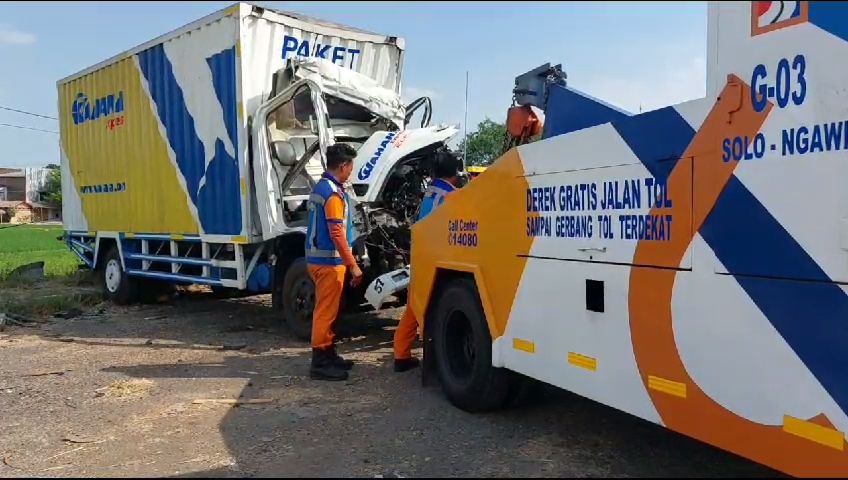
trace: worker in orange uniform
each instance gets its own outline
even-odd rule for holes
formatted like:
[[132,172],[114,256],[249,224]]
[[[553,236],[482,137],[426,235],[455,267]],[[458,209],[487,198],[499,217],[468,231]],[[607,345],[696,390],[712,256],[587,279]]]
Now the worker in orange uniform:
[[[445,197],[455,190],[459,184],[459,175],[462,169],[462,161],[449,151],[441,151],[435,159],[434,172],[434,180],[426,190],[419,211],[417,222],[423,219],[444,202]],[[412,345],[416,337],[418,329],[418,323],[411,308],[407,306],[394,335],[394,372],[403,372],[419,367],[420,361],[411,354]]]
[[327,170],[314,188],[309,200],[309,218],[306,242],[306,261],[310,275],[315,284],[316,296],[312,327],[312,358],[310,373],[312,379],[337,381],[347,379],[354,362],[340,357],[336,352],[333,328],[339,312],[347,270],[351,273],[351,286],[356,287],[362,280],[363,274],[352,253],[353,225],[351,206],[343,185],[352,173],[356,150],[348,144],[335,144],[327,148],[326,156]]

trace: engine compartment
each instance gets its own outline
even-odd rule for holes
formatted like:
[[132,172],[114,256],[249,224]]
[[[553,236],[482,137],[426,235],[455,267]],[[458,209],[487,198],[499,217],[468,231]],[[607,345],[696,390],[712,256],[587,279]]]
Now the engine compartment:
[[379,193],[377,202],[357,204],[356,227],[361,233],[363,245],[357,245],[360,254],[364,251],[367,255],[369,266],[375,276],[407,266],[410,260],[411,226],[416,220],[425,189],[429,186],[434,158],[439,150],[449,148],[443,143],[431,145],[413,153],[395,165]]

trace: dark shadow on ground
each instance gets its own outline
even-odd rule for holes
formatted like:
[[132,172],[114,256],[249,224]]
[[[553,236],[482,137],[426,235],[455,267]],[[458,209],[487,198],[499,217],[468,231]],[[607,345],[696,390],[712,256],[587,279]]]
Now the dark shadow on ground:
[[[432,476],[555,476],[724,477],[776,477],[777,473],[629,415],[549,386],[542,386],[535,397],[519,407],[492,414],[471,415],[451,407],[438,389],[420,389],[419,374],[387,375],[388,365],[356,365],[351,381],[331,384],[311,381],[303,374],[309,360],[307,354],[282,359],[266,356],[228,359],[222,366],[195,365],[141,366],[112,370],[141,378],[198,378],[219,377],[251,379],[241,396],[246,399],[266,397],[268,391],[298,390],[298,401],[282,401],[275,405],[232,408],[221,423],[221,432],[240,469],[225,468],[189,473],[183,477],[286,476],[371,476],[375,475]],[[352,385],[374,383],[372,393],[382,401],[353,402],[348,396]],[[332,439],[329,443],[313,443],[309,438]],[[279,378],[271,379],[267,373],[274,371]]]
[[[232,299],[219,299],[209,294],[189,294],[172,301],[156,305],[137,305],[129,307],[111,307],[107,316],[89,312],[80,317],[52,322],[51,328],[47,331],[27,328],[5,332],[13,336],[16,331],[29,335],[41,335],[45,340],[59,342],[72,340],[78,344],[160,349],[174,348],[193,350],[214,350],[222,347],[243,344],[249,353],[260,353],[274,349],[308,347],[308,343],[295,338],[282,320],[280,313],[270,307],[270,296],[265,295]],[[365,311],[358,313],[345,314],[336,325],[336,336],[341,349],[354,339],[373,338],[391,342],[391,337],[380,333],[397,324],[395,320],[387,319],[384,312]],[[109,315],[137,315],[143,318],[138,324],[120,325],[109,322]],[[109,328],[91,328],[99,322],[110,323]],[[360,343],[355,348],[368,348]]]
[[[58,322],[44,335],[52,341],[73,337],[79,344],[132,346],[138,348],[220,349],[222,344],[245,345],[218,363],[183,363],[103,368],[138,378],[241,378],[247,380],[241,398],[275,398],[271,404],[249,405],[229,409],[221,421],[220,431],[236,467],[216,468],[182,475],[187,477],[300,476],[344,477],[402,476],[593,477],[775,477],[777,473],[629,415],[551,387],[543,386],[529,404],[492,414],[470,415],[451,406],[437,388],[421,388],[419,370],[394,375],[388,353],[380,360],[356,365],[347,382],[315,382],[308,379],[309,345],[293,338],[263,296],[222,301],[208,296],[190,296],[165,305],[130,308],[127,312],[144,319],[135,324],[91,317]],[[370,312],[342,319],[337,332],[342,355],[390,349],[394,322]],[[301,350],[280,352],[281,347]]]

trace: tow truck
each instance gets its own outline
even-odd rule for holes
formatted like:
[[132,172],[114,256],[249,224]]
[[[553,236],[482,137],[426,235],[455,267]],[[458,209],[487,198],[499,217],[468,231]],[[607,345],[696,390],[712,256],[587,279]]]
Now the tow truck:
[[795,476],[848,476],[845,433],[848,428],[848,292],[848,191],[843,187],[848,168],[843,150],[848,146],[848,101],[844,87],[848,66],[835,60],[848,54],[848,2],[777,1],[723,2],[708,2],[707,97],[635,115],[557,84],[549,86],[542,140],[515,146],[412,229],[410,304],[422,324],[425,370],[435,375],[450,403],[472,413],[504,408],[516,386],[527,378],[553,385]]

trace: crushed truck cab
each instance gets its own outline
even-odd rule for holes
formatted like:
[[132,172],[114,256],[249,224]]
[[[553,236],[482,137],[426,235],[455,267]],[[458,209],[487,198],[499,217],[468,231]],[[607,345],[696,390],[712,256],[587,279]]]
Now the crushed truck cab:
[[835,60],[848,54],[848,4],[841,2],[709,2],[707,97],[633,116],[615,108],[587,123],[579,110],[558,110],[556,99],[567,99],[565,87],[552,86],[543,140],[512,149],[414,228],[409,302],[423,325],[426,363],[432,363],[448,398],[460,408],[473,411],[502,407],[524,376],[546,382],[793,475],[806,476],[848,476],[844,431],[848,431],[848,326],[848,191],[843,187],[848,174],[848,101],[844,87],[848,66]]

